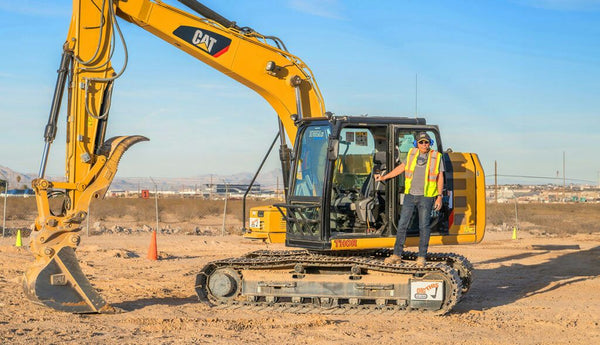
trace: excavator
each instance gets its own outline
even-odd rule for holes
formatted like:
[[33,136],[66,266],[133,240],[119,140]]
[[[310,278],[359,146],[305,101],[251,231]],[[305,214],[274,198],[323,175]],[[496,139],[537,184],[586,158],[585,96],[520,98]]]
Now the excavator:
[[[435,140],[434,147],[442,153],[446,169],[443,209],[432,218],[430,245],[478,244],[483,238],[485,226],[484,174],[477,154],[444,151],[439,128],[420,118],[364,116],[335,116],[327,111],[313,73],[302,60],[288,52],[282,40],[274,36],[263,35],[248,27],[241,27],[194,0],[178,0],[190,10],[185,11],[157,0],[74,0],[72,17],[60,64],[49,117],[44,133],[45,142],[38,178],[33,181],[38,212],[29,246],[35,260],[26,270],[23,281],[25,294],[32,301],[60,311],[76,313],[110,313],[116,311],[94,288],[81,269],[75,253],[81,239],[79,234],[91,200],[103,198],[115,175],[124,152],[134,144],[149,139],[138,135],[105,138],[115,81],[123,74],[127,63],[126,43],[117,18],[138,26],[257,92],[272,106],[277,115],[282,168],[285,187],[285,202],[273,205],[286,224],[285,250],[258,250],[239,257],[212,261],[197,271],[195,290],[200,300],[216,308],[272,308],[278,310],[337,310],[342,313],[358,309],[373,313],[400,310],[420,310],[438,314],[448,313],[469,289],[472,279],[472,266],[466,258],[456,254],[430,253],[425,266],[415,265],[415,253],[405,252],[402,263],[385,264],[395,240],[396,227],[403,201],[404,179],[402,175],[385,183],[375,181],[374,174],[389,170],[407,155],[417,133],[425,131]],[[51,181],[44,176],[50,149],[55,138],[61,102],[66,91],[68,97],[65,181]],[[115,70],[111,62],[119,40],[124,51],[123,66]],[[417,224],[412,224],[406,245],[411,247],[418,243]],[[286,134],[292,146],[286,145]]]

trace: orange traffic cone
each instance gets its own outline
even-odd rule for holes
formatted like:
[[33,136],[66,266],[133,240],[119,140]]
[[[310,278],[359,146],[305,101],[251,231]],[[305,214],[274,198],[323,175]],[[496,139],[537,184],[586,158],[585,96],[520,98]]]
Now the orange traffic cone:
[[156,260],[158,259],[157,254],[157,234],[155,229],[152,234],[151,242],[149,247],[148,256],[147,256],[149,260]]

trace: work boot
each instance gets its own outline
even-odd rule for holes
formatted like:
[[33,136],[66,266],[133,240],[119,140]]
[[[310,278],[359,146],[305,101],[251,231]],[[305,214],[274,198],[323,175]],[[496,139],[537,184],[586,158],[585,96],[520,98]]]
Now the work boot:
[[399,255],[395,255],[395,254],[390,256],[384,260],[384,263],[389,264],[393,264],[402,263],[402,259]]
[[417,266],[421,267],[425,266],[426,262],[426,261],[425,257],[418,257],[416,260],[416,262]]

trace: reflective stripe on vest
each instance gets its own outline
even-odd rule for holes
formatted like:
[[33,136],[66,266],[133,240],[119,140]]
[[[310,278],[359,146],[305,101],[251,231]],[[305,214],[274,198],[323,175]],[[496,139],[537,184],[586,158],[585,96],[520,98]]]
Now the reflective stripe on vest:
[[414,171],[414,168],[416,164],[416,159],[419,153],[419,151],[415,148],[411,148],[408,153],[407,156],[405,171],[405,178],[408,179],[412,179]]
[[428,163],[429,165],[427,181],[432,181],[437,180],[437,177],[439,169],[439,163],[438,161],[440,156],[437,151],[430,150],[429,152]]
[[[441,155],[436,150],[430,150],[428,156],[426,169],[427,175],[425,179],[423,195],[429,197],[437,196],[438,193],[437,188],[437,177],[439,173],[439,169],[441,160]],[[411,148],[408,153],[407,158],[405,172],[405,194],[409,194],[417,159],[419,152],[417,148]]]

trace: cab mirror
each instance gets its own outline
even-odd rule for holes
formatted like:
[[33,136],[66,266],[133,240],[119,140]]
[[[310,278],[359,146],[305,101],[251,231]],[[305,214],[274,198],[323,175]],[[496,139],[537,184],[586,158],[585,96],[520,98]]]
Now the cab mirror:
[[332,139],[330,138],[328,143],[327,156],[330,161],[335,161],[338,157],[339,140],[337,139]]

